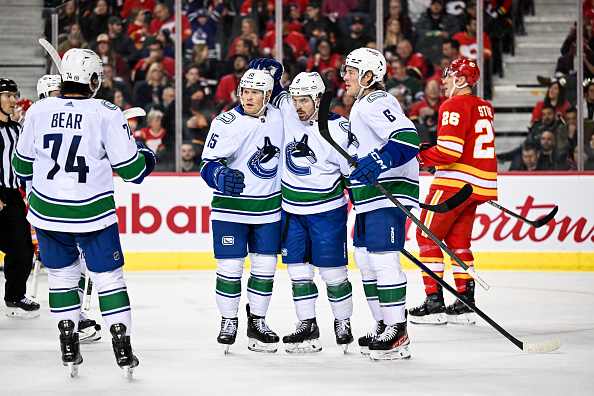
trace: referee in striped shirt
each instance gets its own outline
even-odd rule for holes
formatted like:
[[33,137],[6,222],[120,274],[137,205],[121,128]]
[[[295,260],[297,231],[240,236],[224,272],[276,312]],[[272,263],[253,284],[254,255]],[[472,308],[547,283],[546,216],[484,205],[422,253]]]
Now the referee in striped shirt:
[[5,293],[4,298],[7,308],[7,317],[34,318],[39,316],[40,305],[26,298],[26,283],[31,271],[34,251],[34,247],[32,242],[30,225],[26,219],[26,207],[19,188],[21,185],[12,168],[11,160],[16,151],[17,140],[21,132],[21,128],[19,124],[11,119],[19,93],[16,83],[11,79],[0,78],[0,251],[4,252]]

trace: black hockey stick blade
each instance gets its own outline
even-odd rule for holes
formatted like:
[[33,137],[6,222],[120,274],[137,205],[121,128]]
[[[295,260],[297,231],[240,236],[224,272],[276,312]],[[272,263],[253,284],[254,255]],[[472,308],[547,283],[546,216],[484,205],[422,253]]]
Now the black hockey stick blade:
[[493,201],[486,201],[491,205],[499,209],[505,213],[510,215],[515,218],[535,228],[539,228],[543,226],[552,220],[558,211],[558,206],[555,206],[551,212],[547,215],[537,220],[532,221],[525,218],[505,208]]
[[546,216],[542,218],[535,221],[532,221],[533,225],[533,227],[538,228],[542,227],[546,224],[551,220],[552,220],[558,211],[558,206],[555,206],[551,212]]
[[552,352],[560,348],[561,342],[559,338],[554,338],[538,343],[524,343],[516,338],[504,329],[496,322],[478,308],[475,304],[471,304],[460,294],[446,282],[438,276],[415,257],[403,248],[402,252],[405,256],[440,285],[456,297],[470,309],[483,319],[491,326],[520,349],[526,353],[537,354]]
[[454,209],[460,205],[465,201],[471,196],[473,192],[473,188],[470,184],[466,183],[457,193],[445,201],[435,205],[420,203],[420,207],[424,209],[438,213],[446,213]]
[[351,156],[338,144],[334,141],[330,134],[328,127],[328,121],[330,106],[333,96],[333,91],[325,91],[320,102],[318,114],[318,125],[319,131],[322,137],[350,163],[352,167],[356,167],[358,164],[356,160]]

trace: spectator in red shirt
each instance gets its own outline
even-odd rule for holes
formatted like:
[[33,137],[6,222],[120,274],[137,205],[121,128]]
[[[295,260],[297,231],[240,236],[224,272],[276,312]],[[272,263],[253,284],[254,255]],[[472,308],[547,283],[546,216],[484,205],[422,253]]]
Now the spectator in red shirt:
[[409,118],[416,126],[419,136],[419,141],[422,143],[429,143],[433,146],[437,144],[437,132],[439,109],[442,103],[446,100],[445,96],[440,95],[440,83],[434,80],[431,80],[427,82],[425,89],[425,98],[422,100],[414,104],[410,112]]
[[[285,17],[282,24],[283,41],[289,45],[293,51],[293,54],[299,63],[303,64],[302,70],[306,67],[307,59],[311,54],[308,43],[304,36],[300,33],[289,30],[289,22]],[[274,54],[275,38],[275,31],[272,31],[265,34],[263,41],[263,47],[262,51],[264,55]]]
[[421,53],[413,53],[413,48],[411,42],[408,40],[403,40],[398,43],[396,51],[398,55],[403,61],[406,65],[406,69],[413,69],[418,75],[422,82],[425,82],[425,79],[430,76],[427,75],[428,71],[426,63],[424,58]]
[[[154,15],[155,17],[151,22],[149,31],[151,35],[155,35],[162,29],[167,29],[170,31],[172,40],[175,36],[175,31],[174,27],[175,21],[175,17],[171,15],[167,6],[163,3],[159,3],[154,8]],[[185,15],[182,15],[182,19],[181,23],[182,27],[182,40],[185,41],[192,33],[192,29],[188,20]]]
[[145,79],[148,68],[154,63],[161,63],[163,66],[168,76],[173,79],[175,76],[175,64],[174,59],[163,56],[164,45],[161,41],[155,40],[148,46],[150,52],[148,57],[142,59],[137,63],[132,72],[132,81],[141,81]]
[[218,106],[223,106],[228,103],[233,102],[237,99],[237,88],[241,78],[248,69],[249,59],[244,55],[236,55],[233,63],[234,71],[233,73],[222,77],[217,88],[215,95],[215,101]]
[[232,44],[229,52],[228,57],[232,57],[235,53],[235,47],[240,39],[246,39],[251,41],[254,47],[262,47],[263,43],[258,36],[258,30],[256,22],[253,18],[247,17],[242,20],[241,24],[241,28],[242,34],[234,40]]
[[338,53],[333,52],[332,44],[328,38],[323,37],[318,40],[316,47],[316,54],[307,62],[307,72],[318,72],[327,83],[334,89],[338,88],[340,81],[338,77],[338,72],[342,64],[341,57]]
[[146,10],[152,12],[155,6],[155,0],[125,0],[123,8],[121,14],[122,18],[126,18],[127,16],[132,14],[134,9],[138,8],[142,10]]
[[[143,44],[146,37],[149,36],[148,29],[149,28],[146,22],[146,17],[147,11],[139,8],[135,8],[130,16],[130,18],[132,21],[128,27],[127,34],[133,41],[136,49],[140,51],[143,47]],[[150,14],[150,11],[147,12]]]
[[[452,38],[458,41],[460,45],[460,51],[461,57],[470,60],[476,60],[478,51],[477,47],[476,28],[476,18],[471,18],[466,25],[466,31],[455,34]],[[491,57],[492,53],[490,40],[487,34],[483,32],[483,52],[485,60]]]
[[104,65],[109,64],[113,66],[116,76],[126,80],[128,76],[128,68],[125,60],[121,55],[116,53],[111,46],[109,35],[105,33],[98,36],[95,51],[102,61]]
[[157,154],[160,150],[164,148],[162,141],[165,131],[161,124],[163,113],[153,108],[147,115],[147,122],[148,126],[134,132],[134,136],[136,140],[144,144]]
[[358,7],[358,0],[324,0],[322,7],[322,14],[327,17],[332,21],[335,22],[342,19],[345,16],[356,11]]
[[538,102],[533,110],[532,114],[531,123],[542,119],[542,112],[543,106],[547,105],[551,105],[555,108],[557,113],[565,117],[565,113],[568,108],[571,107],[571,103],[565,99],[565,84],[561,85],[559,80],[554,79],[551,83],[549,87],[545,96],[544,100]]

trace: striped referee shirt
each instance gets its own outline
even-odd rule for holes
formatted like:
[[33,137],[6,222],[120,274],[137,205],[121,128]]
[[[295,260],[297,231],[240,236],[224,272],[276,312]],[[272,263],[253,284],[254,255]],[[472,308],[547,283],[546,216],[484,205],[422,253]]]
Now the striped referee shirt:
[[14,172],[11,162],[13,157],[16,152],[17,141],[21,131],[20,125],[16,122],[9,118],[8,122],[0,122],[0,187],[9,188],[19,188],[21,184]]

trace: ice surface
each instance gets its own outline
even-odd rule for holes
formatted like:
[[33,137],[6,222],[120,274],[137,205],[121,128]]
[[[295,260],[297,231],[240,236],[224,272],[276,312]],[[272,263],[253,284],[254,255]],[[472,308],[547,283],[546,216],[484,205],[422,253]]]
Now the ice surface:
[[[315,277],[320,294],[317,303],[317,314],[323,352],[306,355],[288,355],[281,344],[276,354],[258,354],[247,350],[244,296],[240,305],[238,338],[227,356],[216,341],[220,318],[214,299],[215,271],[127,272],[126,276],[133,309],[132,344],[140,361],[132,382],[128,382],[115,362],[107,329],[99,314],[97,298],[94,292],[89,316],[103,325],[102,338],[98,343],[81,345],[84,362],[80,367],[78,378],[72,379],[61,363],[57,330],[49,313],[47,275],[41,275],[37,300],[42,306],[41,318],[34,320],[16,320],[0,316],[0,395],[76,394],[81,395],[166,395],[189,394],[212,395],[347,395],[468,394],[591,395],[594,388],[594,273],[564,272],[511,272],[485,271],[478,273],[493,287],[487,292],[477,288],[477,306],[514,336],[524,342],[534,343],[557,337],[563,342],[559,351],[542,355],[527,355],[479,318],[473,327],[448,325],[436,327],[409,324],[412,359],[407,361],[373,362],[361,354],[355,340],[346,356],[335,342],[332,328],[333,320],[321,278]],[[296,320],[291,295],[290,284],[286,270],[278,270],[267,320],[271,327],[281,337],[293,331]],[[349,271],[354,297],[353,333],[356,339],[371,329],[373,322],[364,297],[359,271]],[[420,304],[425,296],[419,271],[407,271],[409,282],[407,306]],[[445,278],[453,285],[450,273]],[[454,299],[446,295],[446,304]]]

